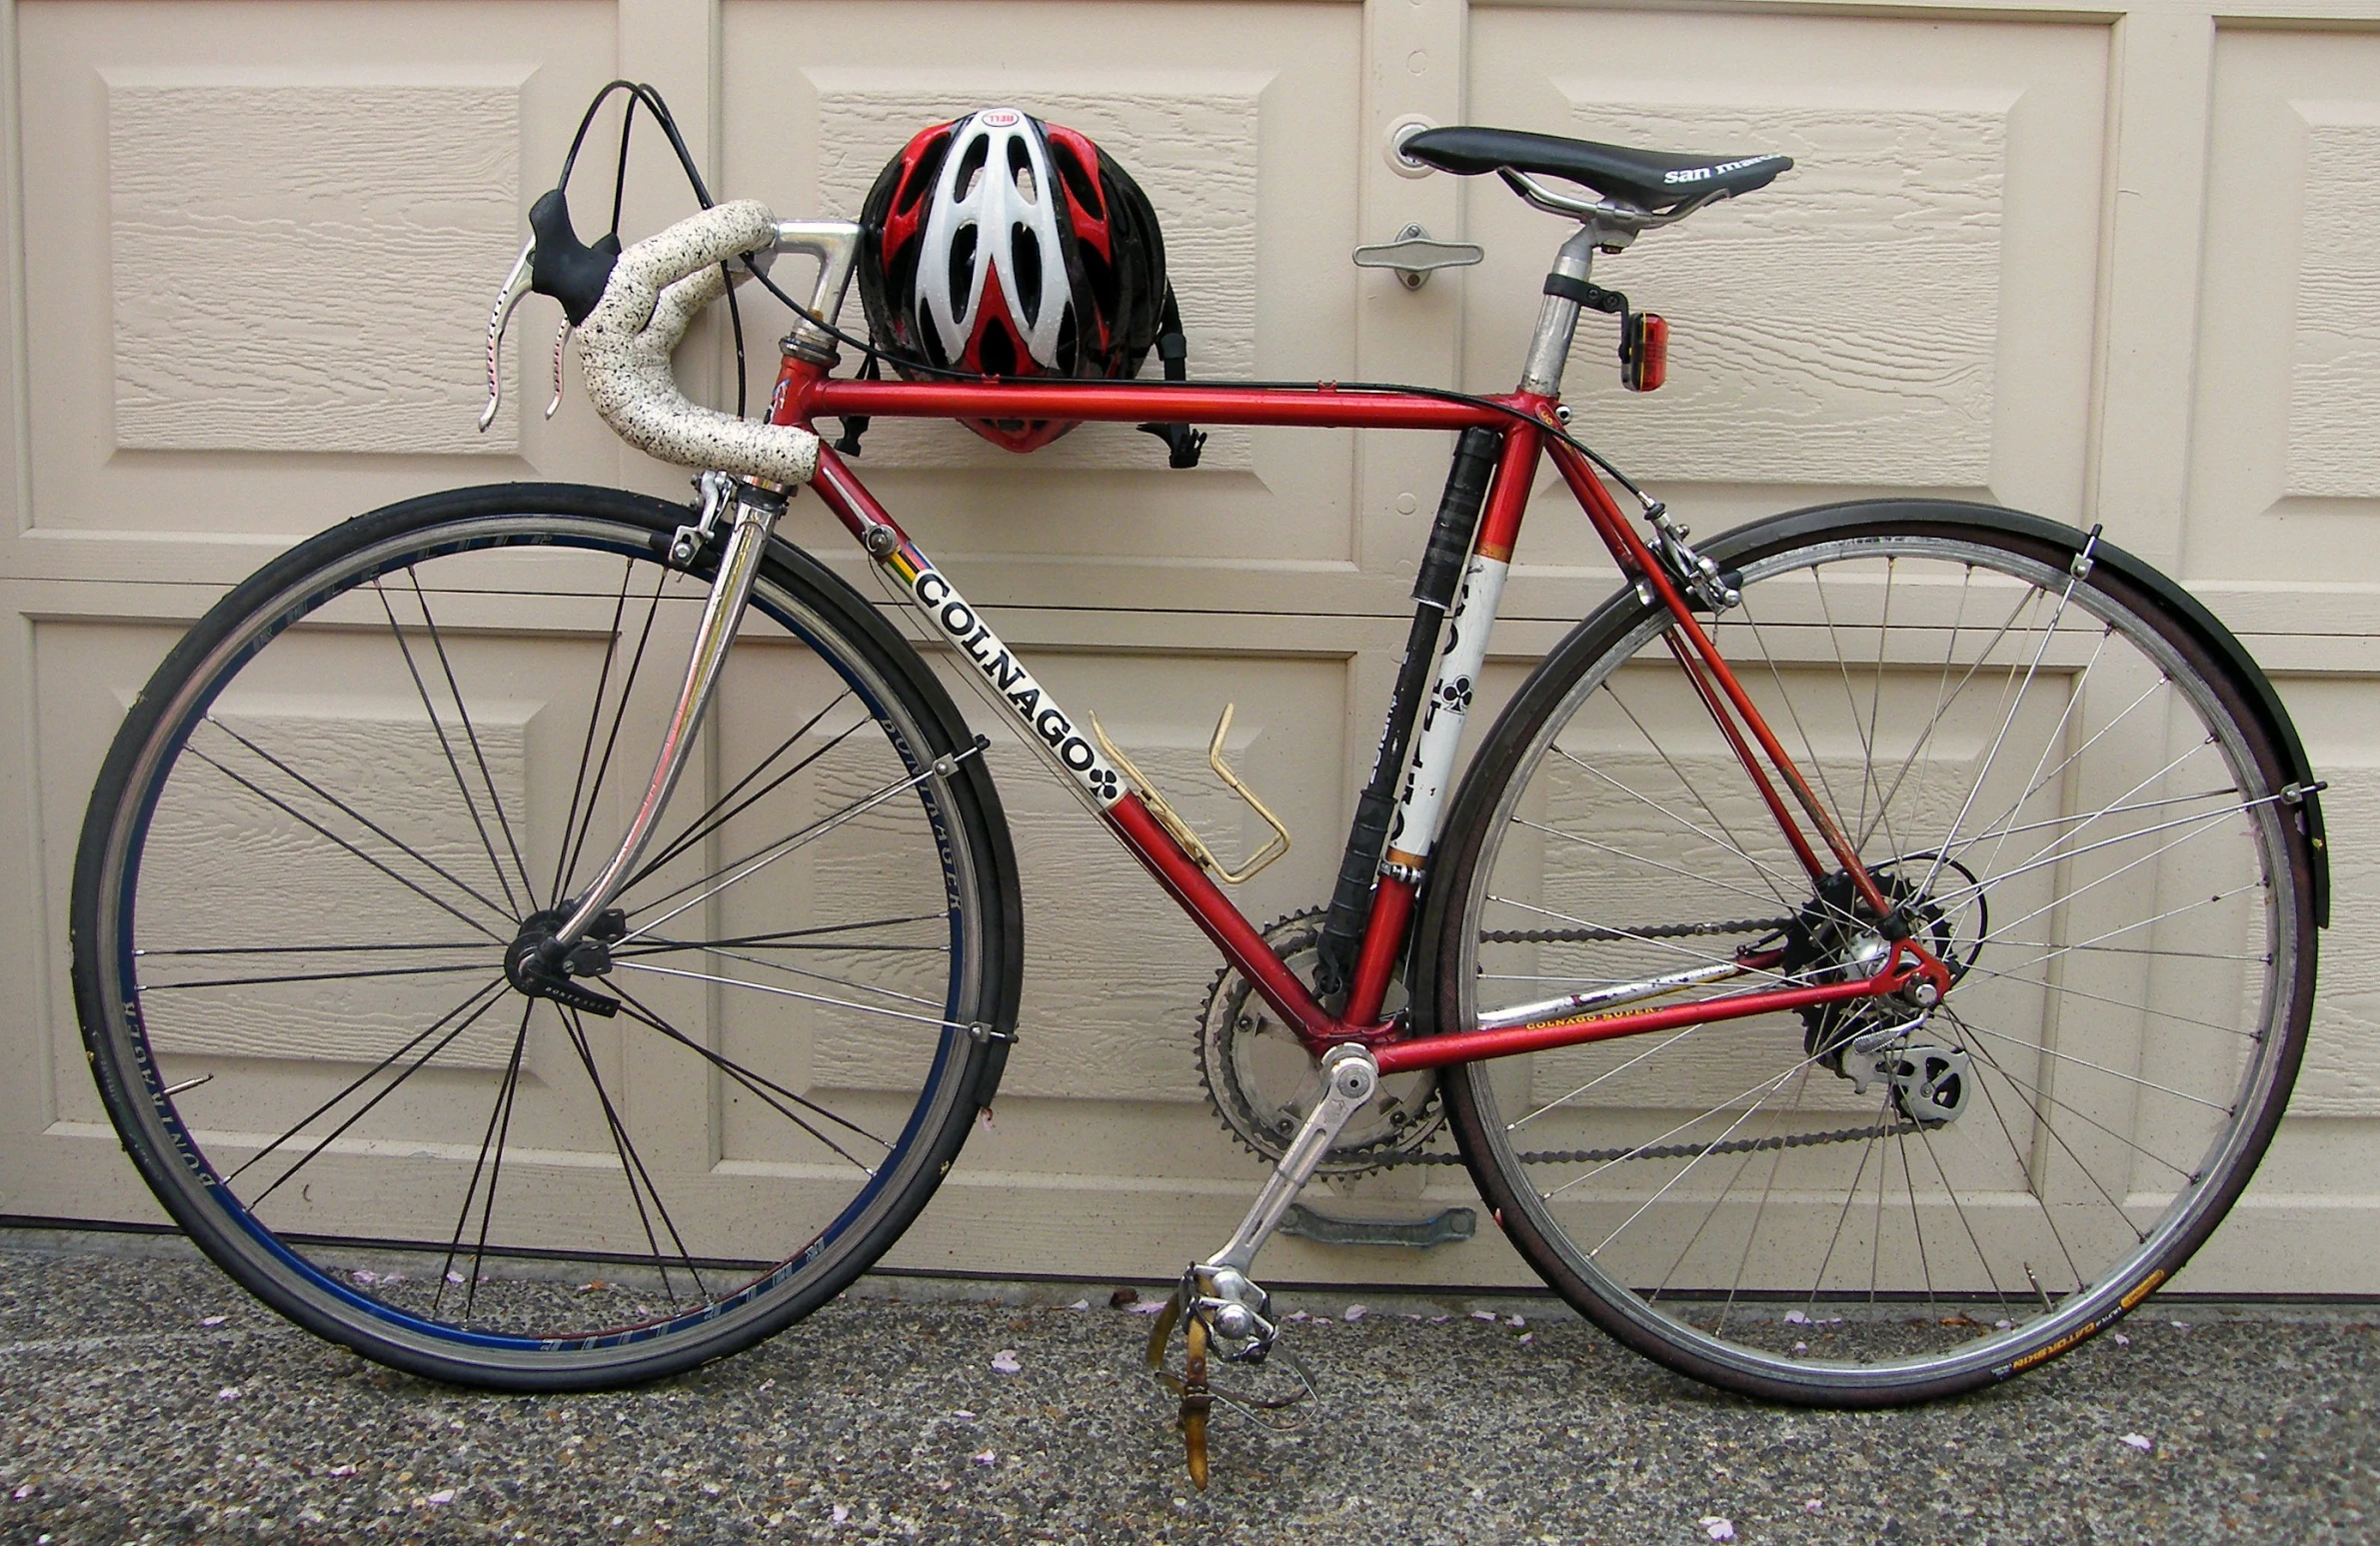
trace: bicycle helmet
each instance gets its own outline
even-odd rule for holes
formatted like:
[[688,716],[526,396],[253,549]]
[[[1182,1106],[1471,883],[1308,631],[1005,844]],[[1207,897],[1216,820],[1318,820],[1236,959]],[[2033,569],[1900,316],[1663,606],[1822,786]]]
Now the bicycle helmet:
[[[897,372],[916,380],[918,363],[997,377],[1131,378],[1137,374],[1160,333],[1168,296],[1163,240],[1154,210],[1135,180],[1086,136],[1008,107],[994,107],[921,131],[888,163],[869,192],[862,214],[861,292],[872,335]],[[993,443],[1021,453],[1049,444],[1075,427],[1075,421],[962,420]]]

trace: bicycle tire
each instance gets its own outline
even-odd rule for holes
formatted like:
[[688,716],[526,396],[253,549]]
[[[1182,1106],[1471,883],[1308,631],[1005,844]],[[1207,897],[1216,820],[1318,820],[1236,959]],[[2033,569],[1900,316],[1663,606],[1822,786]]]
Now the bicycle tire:
[[618,1004],[611,1014],[528,995],[503,970],[504,947],[604,865],[645,783],[717,559],[716,546],[682,569],[666,559],[687,508],[619,491],[526,483],[437,494],[365,515],[293,548],[223,598],[159,666],[110,748],[83,826],[71,902],[76,1003],[101,1097],[141,1175],[192,1239],[247,1290],[300,1325],[385,1364],[444,1381],[510,1390],[602,1389],[672,1374],[768,1337],[832,1297],[881,1255],[925,1207],[994,1089],[1016,1019],[1022,936],[1017,873],[998,793],[962,718],[917,652],[841,580],[789,544],[772,542],[696,756],[646,862],[622,894],[608,971],[574,979]]
[[[2168,607],[2147,568],[2076,531],[2012,512],[1926,500],[1818,508],[1754,524],[1706,545],[1743,600],[1700,621],[1861,856],[1958,972],[1940,1007],[1911,1029],[1870,1010],[1772,1013],[1446,1070],[1445,1098],[1464,1161],[1510,1243],[1560,1296],[1630,1348],[1703,1382],[1769,1400],[1851,1407],[1897,1405],[1969,1389],[2039,1365],[2111,1324],[2183,1265],[2240,1194],[2278,1124],[2303,1048],[2316,970],[2317,863],[2290,785],[2295,739],[2268,687],[2218,626]],[[1426,898],[1417,997],[1444,1030],[1544,993],[1756,958],[1768,967],[1683,992],[1864,976],[1885,947],[1859,906],[1821,897],[1668,650],[1669,617],[1631,589],[1579,625],[1536,669],[1485,739],[1458,796]]]

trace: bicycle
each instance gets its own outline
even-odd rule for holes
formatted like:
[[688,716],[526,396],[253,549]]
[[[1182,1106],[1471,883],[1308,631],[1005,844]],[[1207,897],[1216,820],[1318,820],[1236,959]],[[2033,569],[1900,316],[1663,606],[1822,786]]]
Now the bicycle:
[[[704,471],[697,505],[549,483],[467,489],[390,506],[295,546],[224,598],[158,668],[105,760],[77,852],[72,916],[77,1003],[99,1087],[128,1151],[176,1221],[241,1284],[309,1330],[418,1375],[519,1391],[607,1387],[677,1372],[768,1338],[852,1283],[922,1210],[997,1088],[1017,1033],[1023,923],[1014,850],[980,736],[890,614],[902,610],[1204,931],[1224,957],[1200,1041],[1218,1110],[1273,1169],[1232,1238],[1186,1270],[1152,1349],[1183,1328],[1182,1420],[1201,1486],[1210,1361],[1261,1364],[1280,1334],[1252,1261],[1312,1175],[1423,1160],[1442,1125],[1509,1242],[1565,1301],[1630,1347],[1698,1379],[1770,1400],[1875,1407],[1967,1390],[2044,1363],[2129,1313],[2205,1240],[2248,1180],[2278,1121],[2302,1050],[2329,900],[2320,788],[2280,700],[2237,641],[2182,589],[2100,535],[1992,507],[1916,498],[1831,505],[1769,518],[1702,543],[1568,431],[1560,384],[1583,309],[1618,315],[1634,385],[1658,385],[1661,328],[1590,278],[1595,259],[1789,169],[1785,157],[1703,158],[1468,127],[1413,136],[1406,155],[1454,174],[1489,174],[1575,227],[1553,259],[1519,387],[1496,397],[1394,385],[863,380],[832,375],[860,228],[722,203],[618,255],[581,245],[550,194],[490,332],[531,285],[566,301],[598,411],[641,450]],[[814,427],[891,416],[1452,431],[1454,459],[1416,581],[1410,638],[1328,904],[1259,929],[1222,892],[1229,872],[1119,747],[1061,703]],[[1456,751],[1540,458],[1549,462],[1625,577],[1533,670],[1453,784]],[[741,262],[788,251],[817,260],[766,424],[695,407],[670,379],[670,350]],[[803,486],[855,537],[894,599],[884,612],[774,531]],[[670,1081],[708,1093],[710,1132],[642,1132],[627,1092]]]

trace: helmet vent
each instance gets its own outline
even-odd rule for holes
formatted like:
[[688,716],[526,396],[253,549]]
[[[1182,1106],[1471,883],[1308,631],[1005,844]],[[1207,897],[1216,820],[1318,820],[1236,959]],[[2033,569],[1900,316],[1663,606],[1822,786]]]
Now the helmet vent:
[[1039,202],[1039,190],[1028,143],[1021,137],[1012,137],[1007,140],[1006,158],[1011,179],[1023,201],[1029,205]]
[[1024,320],[1029,330],[1035,328],[1039,321],[1043,284],[1043,256],[1039,240],[1032,228],[1022,223],[1012,226],[1010,240],[1018,292],[1025,312]]
[[971,221],[959,228],[952,238],[948,263],[948,292],[955,311],[963,307],[972,292],[974,266],[979,233],[978,227]]
[[1004,326],[995,325],[984,328],[980,346],[980,362],[984,373],[995,376],[1009,377],[1017,374],[1019,351],[1008,329]]
[[942,163],[947,156],[951,142],[948,135],[940,138],[923,153],[908,180],[902,187],[895,205],[896,212],[905,215],[914,210],[934,188]]
[[1062,368],[1073,369],[1076,365],[1080,340],[1077,311],[1070,303],[1063,312],[1057,345],[1058,355]]
[[1053,166],[1076,205],[1087,212],[1095,219],[1106,219],[1106,209],[1095,176],[1065,144],[1053,140],[1050,149]]
[[977,180],[988,158],[990,146],[988,137],[978,134],[971,138],[964,151],[951,183],[956,198],[964,200],[972,194]]

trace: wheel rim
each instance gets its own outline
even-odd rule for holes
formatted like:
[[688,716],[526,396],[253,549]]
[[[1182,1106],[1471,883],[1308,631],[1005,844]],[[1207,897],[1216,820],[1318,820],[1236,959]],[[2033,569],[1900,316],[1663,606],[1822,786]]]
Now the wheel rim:
[[[1517,1226],[1639,1346],[1748,1382],[1849,1396],[2003,1374],[2062,1348],[2137,1302],[2227,1207],[2267,1138],[2293,1048],[2299,919],[2278,805],[2239,723],[2180,648],[2114,597],[2041,558],[1946,535],[1811,543],[1743,565],[1744,605],[1706,623],[1764,716],[1870,865],[1913,878],[1973,964],[1933,1015],[1880,1052],[1954,1048],[1964,1104],[1946,1121],[1914,1080],[1872,1074],[1863,1093],[1818,1059],[1862,1027],[1772,1014],[1463,1069],[1476,1140],[1511,1184]],[[1790,962],[1693,992],[1845,976],[1866,958],[1807,922],[1815,890],[1662,643],[1665,619],[1641,614],[1541,720],[1489,816],[1453,966],[1458,1024],[1499,1006],[1798,942]],[[1713,922],[1753,926],[1686,935],[1665,928]]]
[[[361,1319],[391,1339],[547,1363],[676,1336],[712,1341],[793,1286],[830,1279],[915,1186],[958,1097],[950,1074],[983,1007],[984,932],[973,849],[931,768],[927,731],[885,674],[776,577],[759,585],[700,757],[622,904],[627,918],[608,973],[581,979],[621,1005],[610,1018],[523,995],[503,979],[499,939],[600,869],[646,776],[707,585],[653,563],[646,532],[611,521],[522,514],[450,522],[336,559],[255,612],[192,672],[150,736],[113,830],[98,934],[117,943],[106,996],[181,1184],[269,1278],[344,1326]],[[227,830],[274,861],[261,865],[224,846]]]

